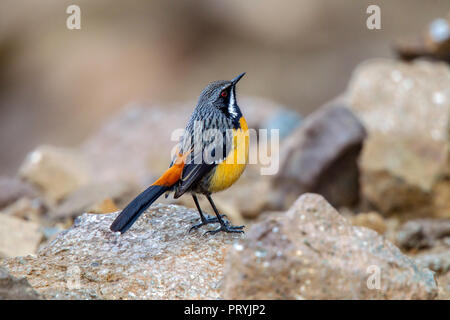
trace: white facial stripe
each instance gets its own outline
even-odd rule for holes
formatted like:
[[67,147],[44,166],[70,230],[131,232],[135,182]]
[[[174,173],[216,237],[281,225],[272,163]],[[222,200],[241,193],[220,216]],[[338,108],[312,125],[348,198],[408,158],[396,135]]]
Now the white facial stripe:
[[237,113],[235,106],[236,106],[236,102],[233,88],[231,88],[230,93],[230,97],[229,101],[228,110],[229,114],[233,116],[233,117],[237,117],[238,114]]

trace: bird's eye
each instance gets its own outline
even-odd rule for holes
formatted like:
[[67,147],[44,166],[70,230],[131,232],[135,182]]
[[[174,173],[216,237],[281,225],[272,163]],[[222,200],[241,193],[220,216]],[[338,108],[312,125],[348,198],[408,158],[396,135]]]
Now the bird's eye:
[[225,98],[225,96],[226,98],[228,94],[226,90],[225,90],[221,92],[221,96]]

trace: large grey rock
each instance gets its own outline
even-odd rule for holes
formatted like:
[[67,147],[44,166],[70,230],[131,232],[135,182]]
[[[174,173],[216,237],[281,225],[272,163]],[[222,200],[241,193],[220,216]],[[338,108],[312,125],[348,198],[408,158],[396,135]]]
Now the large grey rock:
[[355,70],[347,90],[346,99],[351,107],[364,124],[368,132],[368,138],[365,142],[361,158],[361,182],[364,199],[382,213],[400,213],[412,216],[429,216],[450,217],[450,125],[450,69],[447,64],[422,61],[407,63],[388,60],[376,60],[364,63]]
[[[437,286],[431,270],[419,268],[411,259],[401,253],[399,249],[374,231],[361,227],[354,227],[320,196],[313,194],[305,194],[299,198],[288,212],[276,217],[269,217],[265,220],[252,226],[247,233],[247,237],[231,248],[227,257],[224,272],[223,296],[227,299],[431,299],[437,296]],[[380,276],[378,289],[376,275]]]
[[340,105],[332,104],[317,111],[305,119],[301,127],[287,138],[280,151],[280,170],[274,177],[274,188],[279,198],[273,206],[277,207],[281,204],[287,208],[300,195],[306,192],[314,192],[322,195],[335,206],[350,206],[356,204],[359,198],[359,172],[357,162],[366,134],[363,126],[350,110]]
[[74,226],[58,235],[56,239],[38,253],[36,257],[24,257],[6,260],[3,263],[14,276],[26,277],[30,283],[43,297],[51,299],[215,299],[220,297],[219,287],[223,274],[223,262],[228,246],[242,236],[237,234],[218,234],[214,236],[204,236],[202,232],[218,226],[212,225],[201,230],[188,233],[189,228],[199,220],[197,212],[183,207],[171,205],[156,205],[148,210],[127,233],[122,235],[110,232],[109,227],[117,214],[85,214],[78,218]]
[[18,279],[10,275],[4,268],[0,267],[0,300],[34,300],[39,299],[39,295],[33,289],[29,284],[25,278]]

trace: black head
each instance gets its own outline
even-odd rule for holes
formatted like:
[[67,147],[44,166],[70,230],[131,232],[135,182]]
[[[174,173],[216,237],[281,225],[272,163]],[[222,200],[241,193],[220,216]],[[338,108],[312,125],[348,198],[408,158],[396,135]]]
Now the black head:
[[230,81],[220,80],[222,81],[216,81],[208,84],[202,92],[199,98],[198,105],[201,107],[210,107],[215,108],[219,110],[226,116],[232,119],[236,119],[241,116],[241,112],[237,104],[236,97],[236,93],[235,88],[237,83],[245,74],[245,72]]

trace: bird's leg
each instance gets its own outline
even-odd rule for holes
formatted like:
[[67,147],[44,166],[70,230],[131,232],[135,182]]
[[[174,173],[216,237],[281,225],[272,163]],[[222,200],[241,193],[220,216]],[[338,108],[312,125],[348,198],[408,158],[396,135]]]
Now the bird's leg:
[[216,215],[217,219],[220,224],[219,228],[215,230],[211,230],[206,232],[205,235],[209,233],[214,234],[223,231],[223,232],[232,233],[244,233],[243,229],[245,225],[239,226],[234,226],[229,223],[224,221],[218,211],[210,195],[206,195],[206,196],[212,207]]
[[[203,213],[199,204],[197,196],[194,194],[192,194],[193,199],[196,206],[200,215],[201,222],[192,226],[189,231],[190,232],[193,230],[197,229],[205,225],[213,223],[218,223],[220,222],[218,218],[216,217],[205,216]],[[222,217],[227,217],[224,215],[219,215],[220,219],[222,220]]]

